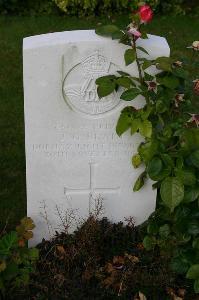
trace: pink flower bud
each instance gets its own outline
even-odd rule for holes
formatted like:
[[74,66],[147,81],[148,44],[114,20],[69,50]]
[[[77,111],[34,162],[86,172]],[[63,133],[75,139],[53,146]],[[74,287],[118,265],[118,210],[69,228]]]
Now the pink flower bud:
[[141,33],[135,28],[131,28],[128,30],[128,34],[129,34],[138,38],[141,37]]

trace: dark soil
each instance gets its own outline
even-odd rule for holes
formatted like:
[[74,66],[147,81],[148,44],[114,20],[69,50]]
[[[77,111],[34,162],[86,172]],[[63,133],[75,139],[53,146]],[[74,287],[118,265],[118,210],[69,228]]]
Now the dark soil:
[[37,264],[36,273],[32,275],[30,286],[17,294],[9,296],[5,299],[32,299],[36,300],[51,299],[56,300],[60,299],[79,300],[109,300],[116,299],[124,300],[142,299],[135,296],[139,291],[145,295],[148,300],[188,299],[195,300],[199,299],[194,296],[191,291],[192,287],[192,283],[182,278],[177,276],[171,272],[167,258],[161,256],[158,250],[151,252],[145,251],[142,244],[142,232],[141,228],[137,228],[130,224],[126,226],[122,223],[112,224],[105,218],[99,221],[91,217],[72,235],[64,233],[57,233],[53,240],[49,241],[43,240],[38,247],[40,251],[40,258]]

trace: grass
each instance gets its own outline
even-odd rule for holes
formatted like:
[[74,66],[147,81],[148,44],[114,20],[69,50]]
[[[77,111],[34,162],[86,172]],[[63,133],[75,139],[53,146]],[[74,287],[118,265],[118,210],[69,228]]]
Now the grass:
[[[24,37],[39,34],[58,31],[95,28],[98,23],[107,23],[111,21],[104,18],[95,18],[91,17],[82,19],[73,17],[51,16],[40,16],[36,17],[0,17],[0,100],[0,228],[3,228],[7,220],[9,223],[9,227],[14,227],[21,217],[26,214],[26,195],[25,172],[24,126],[23,97],[22,72],[22,41]],[[172,49],[173,55],[180,56],[187,52],[186,46],[191,45],[193,40],[198,40],[199,19],[192,17],[176,17],[169,16],[165,17],[157,17],[149,26],[148,32],[166,37]],[[127,22],[127,16],[119,16],[114,21],[117,25],[124,26]]]

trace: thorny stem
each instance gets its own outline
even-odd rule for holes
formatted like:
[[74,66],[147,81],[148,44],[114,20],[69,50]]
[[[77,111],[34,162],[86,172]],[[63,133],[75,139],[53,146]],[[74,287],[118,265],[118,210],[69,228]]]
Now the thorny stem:
[[[135,37],[133,37],[133,46],[135,50],[135,55],[136,63],[138,68],[139,76],[140,84],[142,85],[144,83],[144,79],[142,75],[142,73],[141,66],[139,61],[137,52],[136,41]],[[149,104],[149,101],[150,103],[148,96],[147,98],[147,94],[145,97],[147,105]]]
[[142,84],[143,82],[142,72],[140,64],[138,59],[137,50],[135,37],[133,37],[133,46],[135,50],[136,60],[137,65],[139,74],[140,83]]

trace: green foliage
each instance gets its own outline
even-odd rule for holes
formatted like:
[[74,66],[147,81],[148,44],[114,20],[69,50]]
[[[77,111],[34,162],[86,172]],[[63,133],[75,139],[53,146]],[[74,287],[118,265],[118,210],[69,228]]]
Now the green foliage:
[[23,15],[24,14],[51,14],[57,11],[56,6],[53,2],[52,0],[33,0],[35,1],[29,0],[1,0],[0,3],[0,14],[12,14],[14,15],[19,14]]
[[155,246],[156,243],[154,238],[149,236],[146,236],[143,241],[143,244],[147,251],[148,250],[152,250]]
[[22,219],[20,225],[15,229],[17,230],[6,234],[4,234],[0,240],[0,295],[4,296],[8,288],[10,289],[14,288],[27,285],[29,281],[30,274],[34,269],[35,262],[38,258],[38,250],[35,248],[30,248],[30,249],[26,246],[26,242],[33,236],[32,231],[34,227],[33,221],[29,218],[25,217],[27,218]]
[[[0,0],[0,14],[50,14],[55,13],[59,10],[69,15],[77,15],[81,16],[90,15],[102,15],[108,12],[111,14],[113,12],[128,12],[131,10],[137,10],[140,0],[130,1],[126,0],[65,0]],[[187,12],[198,12],[198,5],[197,0],[193,0],[191,3],[187,0],[169,0],[165,2],[164,0],[146,0],[145,2],[150,5],[153,9],[162,14],[166,14],[169,12],[176,14],[184,14]]]
[[[113,12],[118,12],[127,11],[127,9],[137,10],[140,0],[129,1],[127,0],[96,0],[53,0],[59,8],[59,9],[65,13],[75,15],[85,15],[94,14],[107,13],[107,11]],[[165,13],[171,12],[175,14],[184,14],[193,10],[194,12],[194,8],[197,7],[197,0],[193,1],[192,5],[186,0],[169,0],[165,2],[165,0],[146,0],[145,3],[150,5],[153,9],[164,14]]]
[[[199,117],[194,111],[193,103],[197,102],[199,95],[193,91],[193,78],[190,71],[198,60],[196,51],[192,48],[193,58],[188,60],[184,59],[180,62],[169,57],[160,57],[154,60],[149,60],[145,58],[138,58],[137,51],[146,52],[135,45],[135,40],[130,35],[124,40],[119,37],[119,42],[128,45],[133,44],[131,49],[127,49],[124,55],[126,65],[136,62],[139,72],[139,78],[132,78],[129,74],[118,72],[119,76],[114,75],[116,86],[115,91],[120,91],[120,98],[124,101],[129,101],[130,105],[122,109],[115,132],[120,136],[130,129],[131,134],[141,134],[144,140],[139,146],[137,152],[132,159],[133,166],[137,168],[141,165],[145,165],[145,170],[137,179],[133,188],[135,192],[140,190],[144,185],[148,177],[154,181],[153,188],[158,188],[156,210],[149,222],[143,244],[148,251],[159,247],[170,259],[172,269],[178,273],[186,275],[188,279],[193,279],[195,292],[199,293],[199,257],[198,253],[199,245],[199,151],[199,130],[197,121]],[[142,108],[136,109],[133,105],[133,100],[139,95],[144,96],[146,101]],[[155,76],[150,75],[147,71],[148,66],[155,66],[160,72]],[[102,87],[102,82],[97,80],[98,88]],[[137,24],[141,31],[142,33],[142,24]],[[135,84],[133,87],[130,81]]]
[[192,9],[194,12],[195,8],[198,8],[198,4],[197,0],[191,0],[193,1],[187,0],[169,0],[167,1],[161,0],[159,6],[159,10],[164,13],[172,13],[176,15],[183,14],[187,13],[185,12],[190,12]]
[[59,8],[62,11],[68,14],[77,15],[88,15],[95,14],[104,13],[108,11],[122,11],[126,10],[129,6],[129,1],[127,0],[116,0],[118,1],[110,0],[104,0],[100,1],[98,0],[53,0]]

